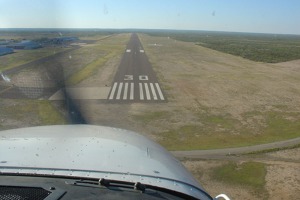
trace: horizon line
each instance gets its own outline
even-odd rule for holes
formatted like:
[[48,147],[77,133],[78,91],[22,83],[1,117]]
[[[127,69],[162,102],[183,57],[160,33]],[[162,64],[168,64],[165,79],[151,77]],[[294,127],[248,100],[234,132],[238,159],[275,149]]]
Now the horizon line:
[[61,28],[63,27],[57,28],[44,28],[46,27],[38,28],[28,28],[30,27],[22,28],[8,28],[0,27],[0,30],[34,30],[32,29],[39,30],[133,30],[158,31],[185,31],[204,32],[211,32],[228,33],[232,33],[251,34],[260,34],[279,35],[289,35],[300,36],[300,34],[292,33],[280,33],[262,32],[256,32],[236,31],[229,31],[215,30],[211,30],[191,29],[183,29],[159,28]]

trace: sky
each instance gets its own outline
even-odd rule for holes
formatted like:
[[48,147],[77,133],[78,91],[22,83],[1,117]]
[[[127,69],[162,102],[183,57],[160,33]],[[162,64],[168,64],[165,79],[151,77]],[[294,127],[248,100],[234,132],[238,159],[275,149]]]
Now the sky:
[[218,31],[242,32],[265,33],[288,34],[296,34],[300,35],[300,0],[0,0],[0,28],[126,28],[149,29],[201,30]]

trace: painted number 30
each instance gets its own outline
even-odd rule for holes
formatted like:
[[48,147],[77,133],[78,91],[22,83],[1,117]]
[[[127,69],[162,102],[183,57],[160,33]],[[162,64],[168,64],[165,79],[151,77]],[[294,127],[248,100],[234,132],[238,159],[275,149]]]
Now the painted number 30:
[[[139,78],[140,82],[141,81],[149,80],[147,75],[140,75]],[[133,75],[125,75],[124,78],[125,81],[133,80]]]
[[124,80],[133,80],[133,75],[125,75]]

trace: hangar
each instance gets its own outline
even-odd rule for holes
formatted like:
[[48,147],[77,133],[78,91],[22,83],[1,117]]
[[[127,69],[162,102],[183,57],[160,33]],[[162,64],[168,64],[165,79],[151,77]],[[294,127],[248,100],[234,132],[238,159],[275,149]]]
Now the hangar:
[[0,47],[0,56],[12,53],[14,52],[12,48],[2,47]]
[[53,38],[51,39],[52,43],[57,44],[63,44],[67,42],[70,42],[78,40],[78,38],[76,37],[59,37],[57,38]]
[[20,49],[35,49],[43,47],[41,45],[41,44],[34,42],[30,40],[24,40],[18,43],[10,44],[6,46],[7,48]]

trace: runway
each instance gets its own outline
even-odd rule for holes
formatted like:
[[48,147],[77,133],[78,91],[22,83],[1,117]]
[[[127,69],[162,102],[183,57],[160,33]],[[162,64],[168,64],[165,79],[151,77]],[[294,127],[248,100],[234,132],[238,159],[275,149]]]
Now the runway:
[[130,103],[135,102],[151,103],[160,102],[166,102],[167,100],[154,72],[143,47],[139,39],[137,34],[133,33],[128,44],[127,45],[122,58],[120,64],[113,81],[111,89],[107,98],[108,102],[113,103],[117,103],[126,102]]

